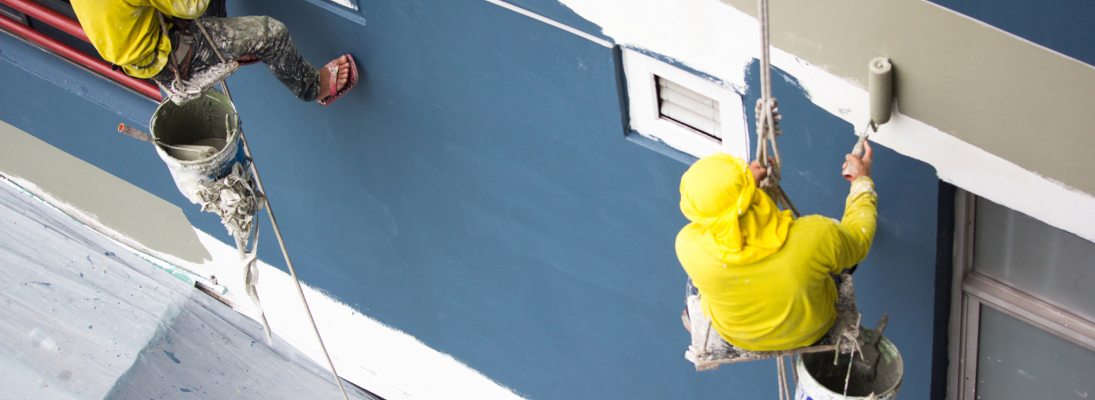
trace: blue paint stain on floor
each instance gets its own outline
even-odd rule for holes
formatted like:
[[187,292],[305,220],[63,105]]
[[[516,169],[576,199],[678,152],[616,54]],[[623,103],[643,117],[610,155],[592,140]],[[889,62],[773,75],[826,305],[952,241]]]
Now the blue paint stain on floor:
[[171,360],[176,363],[181,363],[181,362],[173,353],[166,350],[163,350],[163,351],[169,358]]

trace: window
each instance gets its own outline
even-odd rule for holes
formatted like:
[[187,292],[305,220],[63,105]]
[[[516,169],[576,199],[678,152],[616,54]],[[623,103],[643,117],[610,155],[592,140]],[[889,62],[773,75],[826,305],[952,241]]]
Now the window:
[[352,10],[356,10],[360,9],[358,7],[357,0],[329,0],[332,2],[343,6]]
[[363,12],[359,7],[359,0],[305,0],[311,3],[349,20],[364,26],[366,22]]
[[987,200],[960,191],[956,200],[955,265],[950,342],[951,360],[948,400],[1059,398],[1084,398],[1095,394],[1095,267],[1095,244]]
[[672,148],[698,158],[719,152],[730,154],[746,160],[750,160],[749,141],[741,95],[734,91],[712,81],[627,48],[622,49],[624,69],[627,84],[630,130],[645,137],[659,141]]

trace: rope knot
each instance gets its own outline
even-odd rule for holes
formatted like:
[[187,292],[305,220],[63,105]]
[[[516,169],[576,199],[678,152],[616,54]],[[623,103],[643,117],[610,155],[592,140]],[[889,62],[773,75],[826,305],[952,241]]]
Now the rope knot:
[[[763,136],[768,129],[770,124],[775,136],[782,136],[782,131],[779,125],[782,118],[778,108],[778,99],[772,98],[766,103],[762,97],[756,101],[755,114],[757,117],[757,126],[758,136]],[[771,115],[771,120],[767,119]]]

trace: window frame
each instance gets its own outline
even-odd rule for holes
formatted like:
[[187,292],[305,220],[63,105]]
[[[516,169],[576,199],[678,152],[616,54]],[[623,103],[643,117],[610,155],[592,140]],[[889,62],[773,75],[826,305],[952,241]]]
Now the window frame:
[[338,2],[343,0],[304,0],[363,26],[367,25],[364,13],[361,9],[360,0],[345,0],[356,6],[356,8],[352,8]]
[[976,202],[977,196],[958,188],[955,200],[955,235],[953,261],[951,315],[949,323],[948,346],[949,359],[947,400],[972,400],[976,399],[981,306],[987,306],[1089,350],[1095,351],[1095,322],[1076,315],[1041,299],[1035,294],[1030,294],[973,270],[974,238],[976,223]]
[[[360,11],[360,5],[359,0],[325,0],[331,3],[339,6],[344,7],[352,11]],[[348,5],[343,3],[348,3]]]
[[[750,139],[742,95],[730,88],[627,47],[622,47],[622,61],[628,94],[629,130],[662,143],[680,152],[699,158],[720,152],[736,156],[747,161],[751,159],[750,148]],[[715,138],[674,120],[662,117],[658,107],[657,85],[655,76],[659,76],[719,102],[721,140]]]

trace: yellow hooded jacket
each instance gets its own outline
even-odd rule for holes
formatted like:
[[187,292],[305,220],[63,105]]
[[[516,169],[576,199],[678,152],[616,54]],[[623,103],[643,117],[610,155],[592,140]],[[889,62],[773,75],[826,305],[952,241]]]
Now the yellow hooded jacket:
[[160,10],[165,16],[193,19],[203,15],[210,0],[70,0],[74,11],[85,32],[104,60],[120,66],[129,75],[137,78],[146,79],[155,76],[166,66],[171,46],[169,38],[163,36],[155,11]]
[[866,257],[876,229],[877,197],[870,178],[860,178],[853,182],[841,223],[816,214],[793,220],[789,211],[781,211],[763,191],[758,189],[746,162],[727,154],[716,154],[697,161],[681,178],[681,210],[692,222],[681,230],[675,243],[679,260],[700,293],[703,310],[717,332],[734,346],[753,351],[775,351],[807,346],[817,341],[831,328],[836,318],[835,303],[838,293],[829,273],[837,273],[858,263]]

